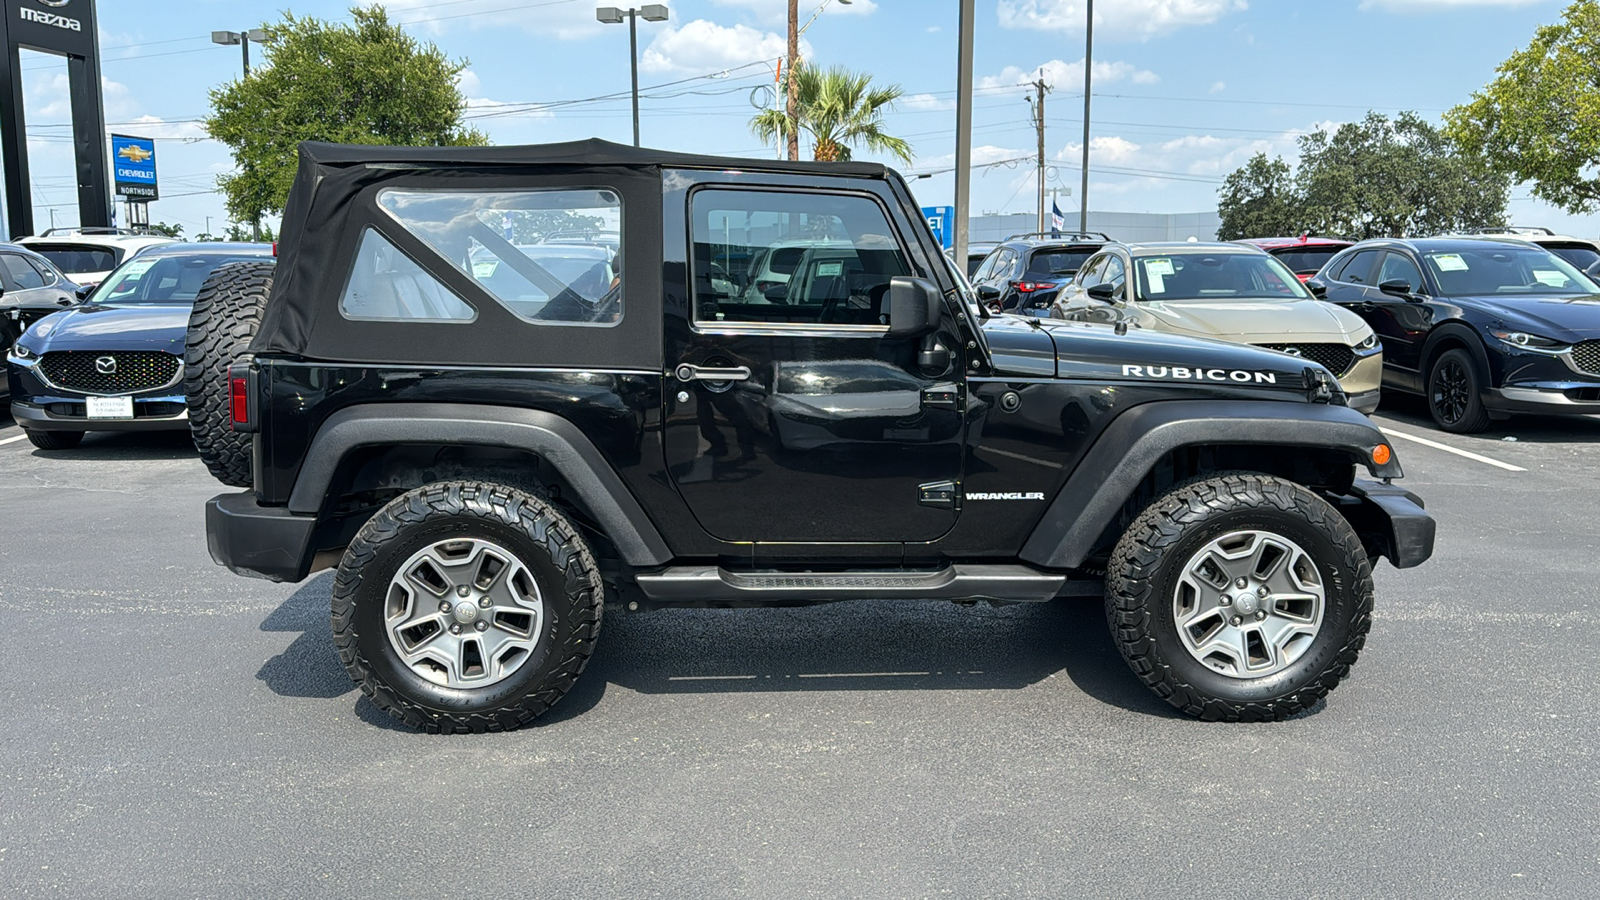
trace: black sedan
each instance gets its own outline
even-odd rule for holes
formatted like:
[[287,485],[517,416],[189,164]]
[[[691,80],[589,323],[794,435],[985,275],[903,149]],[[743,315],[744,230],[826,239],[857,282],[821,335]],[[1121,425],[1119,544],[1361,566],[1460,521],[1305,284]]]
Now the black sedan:
[[[10,244],[0,244],[0,351],[7,351],[19,335],[38,319],[76,303],[81,289],[56,268],[48,259],[22,246]],[[8,386],[0,381],[0,397]]]
[[1566,260],[1536,245],[1514,238],[1369,239],[1346,249],[1306,284],[1313,292],[1366,318],[1383,343],[1384,359],[1383,387],[1424,396],[1436,424],[1446,431],[1471,434],[1514,412],[1600,414],[1600,287]]
[[39,319],[16,339],[7,356],[12,415],[35,446],[44,449],[72,449],[87,431],[188,429],[182,382],[185,335],[192,305],[207,277],[223,263],[272,258],[271,244],[207,243],[167,245],[151,249],[121,264],[81,304]]

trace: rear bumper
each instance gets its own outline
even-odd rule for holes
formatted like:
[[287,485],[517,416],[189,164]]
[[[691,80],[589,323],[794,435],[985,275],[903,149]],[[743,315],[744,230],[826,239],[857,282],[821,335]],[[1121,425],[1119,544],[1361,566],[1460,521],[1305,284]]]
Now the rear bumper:
[[1357,479],[1348,496],[1338,498],[1338,509],[1350,523],[1370,552],[1386,557],[1397,568],[1412,568],[1432,557],[1437,523],[1426,513],[1420,497],[1395,485]]
[[214,561],[235,573],[282,582],[297,582],[303,580],[310,570],[314,556],[312,538],[316,520],[314,516],[294,514],[284,507],[263,507],[257,504],[253,492],[221,494],[206,503],[206,526],[208,550]]

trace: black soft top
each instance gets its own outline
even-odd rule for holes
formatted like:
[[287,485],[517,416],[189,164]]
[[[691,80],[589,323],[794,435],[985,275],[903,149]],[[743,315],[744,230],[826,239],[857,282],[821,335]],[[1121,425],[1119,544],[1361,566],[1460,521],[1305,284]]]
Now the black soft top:
[[[708,156],[632,147],[593,139],[574,142],[524,146],[436,147],[365,146],[310,142],[300,143],[298,168],[284,211],[280,252],[270,300],[252,351],[314,359],[374,363],[659,367],[661,354],[661,269],[663,170],[684,169],[899,180],[889,168],[875,163],[821,163]],[[532,328],[482,293],[478,285],[378,208],[374,197],[388,187],[427,190],[511,190],[537,186],[603,187],[621,196],[624,210],[622,230],[625,312],[616,327],[581,329]],[[337,309],[362,233],[374,230],[442,284],[477,308],[477,318],[471,325],[350,320]]]
[[302,170],[308,165],[334,167],[389,163],[458,165],[578,165],[763,171],[884,178],[890,170],[882,164],[859,162],[829,163],[711,156],[628,146],[597,139],[534,145],[458,147],[415,147],[348,145],[306,141],[299,145]]

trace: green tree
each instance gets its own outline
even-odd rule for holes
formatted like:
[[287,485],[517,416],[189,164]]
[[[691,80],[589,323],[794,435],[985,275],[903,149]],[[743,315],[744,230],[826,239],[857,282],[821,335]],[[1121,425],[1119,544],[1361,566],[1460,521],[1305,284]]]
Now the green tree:
[[171,224],[163,222],[159,222],[148,226],[150,232],[159,235],[176,239],[182,239],[183,226],[180,224]]
[[1219,192],[1218,212],[1221,220],[1217,235],[1220,240],[1234,240],[1242,238],[1296,235],[1307,229],[1307,222],[1288,164],[1280,158],[1269,158],[1263,153],[1257,153],[1244,166],[1229,174]]
[[1533,195],[1575,214],[1600,210],[1600,131],[1594,124],[1600,120],[1600,1],[1579,0],[1566,8],[1559,23],[1538,28],[1530,45],[1514,54],[1498,68],[1495,79],[1445,115],[1447,133],[1465,149],[1485,156],[1500,171],[1522,182],[1531,182]]
[[[863,146],[870,151],[888,154],[908,164],[912,161],[911,144],[883,131],[883,116],[903,93],[901,86],[873,87],[871,76],[865,73],[854,73],[842,67],[831,67],[827,71],[800,64],[791,71],[796,83],[799,129],[813,140],[815,159],[821,161],[850,161],[854,146]],[[787,87],[786,80],[778,88],[779,107],[763,111],[751,119],[751,129],[758,138],[781,145],[788,140],[791,125],[783,105]]]
[[1324,129],[1300,137],[1300,161],[1296,181],[1300,200],[1317,232],[1363,239],[1382,236],[1399,237],[1501,226],[1509,194],[1509,179],[1491,169],[1478,153],[1464,152],[1440,130],[1410,111],[1391,119],[1371,111],[1361,122],[1346,123],[1331,131]]
[[[251,242],[256,240],[250,227],[243,224],[230,223],[224,235],[215,239],[233,242]],[[268,226],[263,225],[259,227],[260,235],[260,241],[267,242],[275,241],[276,237],[272,229]]]
[[264,45],[266,62],[244,78],[209,92],[213,111],[203,124],[210,135],[232,149],[237,172],[219,177],[231,216],[249,223],[283,208],[297,165],[296,144],[309,140],[383,145],[477,145],[487,143],[483,134],[462,124],[465,100],[455,81],[468,62],[449,59],[432,44],[421,44],[389,21],[382,6],[352,8],[353,23],[345,25],[285,14],[281,23],[265,26],[270,38]]

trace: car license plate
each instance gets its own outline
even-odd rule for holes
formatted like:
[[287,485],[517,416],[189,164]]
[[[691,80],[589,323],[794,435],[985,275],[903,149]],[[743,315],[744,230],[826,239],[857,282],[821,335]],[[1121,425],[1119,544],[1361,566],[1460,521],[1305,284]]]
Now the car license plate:
[[87,406],[87,417],[91,419],[133,419],[133,401],[132,397],[92,397],[86,398]]

